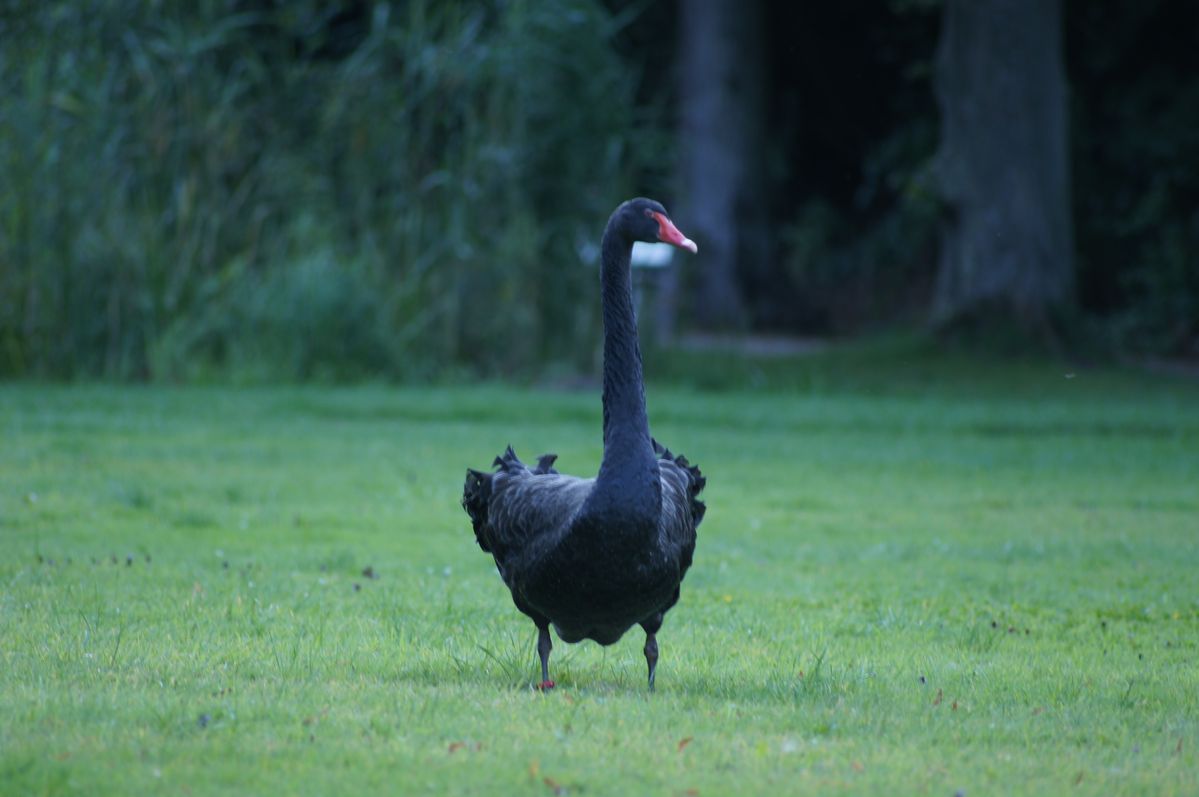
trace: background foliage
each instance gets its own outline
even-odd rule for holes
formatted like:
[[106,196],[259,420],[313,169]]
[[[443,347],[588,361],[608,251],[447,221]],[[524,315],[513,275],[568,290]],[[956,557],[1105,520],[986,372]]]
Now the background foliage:
[[[670,200],[677,51],[677,4],[587,0],[457,2],[316,0],[94,0],[82,3],[0,0],[0,376],[172,380],[395,379],[526,374],[550,365],[574,371],[593,368],[598,325],[590,247],[615,201],[638,192]],[[935,0],[764,5],[769,175],[759,204],[771,231],[769,268],[741,276],[751,330],[835,336],[924,324],[936,263],[939,206],[927,172],[938,142],[930,72],[942,4]],[[1199,100],[1199,7],[1185,0],[1092,4],[1065,2],[1065,51],[1071,94],[1071,140],[1079,314],[1070,324],[1109,351],[1194,356],[1199,348]]]
[[1075,221],[1078,236],[1080,301],[1083,307],[1108,323],[1109,333],[1120,348],[1199,356],[1199,68],[1199,5],[1171,0],[1153,0],[1147,3],[1118,3],[1107,10],[1075,0],[1067,3],[1068,36],[1066,53],[1072,81]]
[[577,244],[595,237],[615,196],[628,193],[639,158],[653,158],[657,138],[644,134],[633,110],[631,75],[607,43],[617,21],[592,2],[376,3],[365,18],[348,4],[205,1],[182,4],[111,0],[93,3],[18,4],[4,9],[0,159],[6,178],[0,191],[0,374],[196,379],[211,373],[260,378],[413,377],[446,363],[503,371],[575,352],[596,321],[589,305],[564,305],[557,297],[579,295],[592,278]]

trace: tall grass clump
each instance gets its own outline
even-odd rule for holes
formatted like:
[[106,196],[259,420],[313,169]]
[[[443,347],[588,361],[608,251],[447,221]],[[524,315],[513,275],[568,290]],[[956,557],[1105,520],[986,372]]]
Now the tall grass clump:
[[613,203],[628,193],[638,166],[657,158],[652,125],[633,113],[634,77],[610,45],[618,23],[594,0],[457,2],[277,3],[266,0],[203,0],[189,4],[102,0],[91,3],[50,2],[9,7],[0,19],[0,170],[0,375],[66,378],[408,378],[457,369],[511,373],[539,362],[568,358],[597,322],[591,303],[575,300],[595,279],[579,245],[595,237]]

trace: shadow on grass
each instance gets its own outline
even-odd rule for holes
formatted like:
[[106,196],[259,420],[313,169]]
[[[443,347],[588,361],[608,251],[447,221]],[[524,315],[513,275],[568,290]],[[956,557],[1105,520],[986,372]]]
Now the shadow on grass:
[[[558,686],[551,694],[568,694],[589,698],[638,697],[660,700],[719,700],[746,706],[828,706],[868,689],[872,674],[830,662],[827,650],[760,673],[739,669],[697,667],[682,659],[678,673],[665,663],[659,666],[657,691],[649,691],[643,666],[627,665],[608,656],[579,667],[574,648],[557,645],[550,671]],[[469,662],[451,653],[447,658],[428,657],[398,665],[393,677],[397,681],[421,688],[463,688],[543,694],[536,689],[540,666],[532,644],[516,632],[502,639],[500,644],[478,645],[483,661]]]

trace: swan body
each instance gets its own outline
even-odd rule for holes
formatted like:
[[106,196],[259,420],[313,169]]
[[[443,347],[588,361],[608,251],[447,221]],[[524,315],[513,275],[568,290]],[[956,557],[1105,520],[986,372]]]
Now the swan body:
[[533,469],[523,464],[510,447],[494,461],[492,473],[468,469],[462,503],[472,522],[478,545],[492,555],[517,608],[533,620],[539,631],[538,649],[542,666],[542,689],[554,686],[548,675],[551,624],[561,639],[569,643],[590,639],[604,645],[613,644],[636,623],[645,629],[649,685],[653,689],[658,655],[656,637],[665,613],[678,601],[680,584],[691,562],[704,506],[697,498],[706,481],[698,469],[650,438],[628,263],[633,241],[664,241],[695,252],[697,247],[677,230],[660,204],[646,198],[626,201],[612,214],[603,237],[601,279],[604,326],[603,407],[604,454],[598,475],[592,479],[563,475],[554,468],[555,455],[543,455]]

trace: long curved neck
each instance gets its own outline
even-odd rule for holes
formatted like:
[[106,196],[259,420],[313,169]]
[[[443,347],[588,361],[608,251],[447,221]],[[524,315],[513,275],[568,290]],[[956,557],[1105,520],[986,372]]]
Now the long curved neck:
[[[614,217],[606,227],[601,246],[601,291],[604,334],[603,361],[603,424],[604,452],[598,479],[599,485],[619,481],[622,491],[635,493],[648,487],[652,475],[656,484],[656,462],[651,443],[646,407],[641,356],[639,349],[633,302],[630,267],[632,242],[619,231]],[[625,495],[628,500],[649,496]]]

